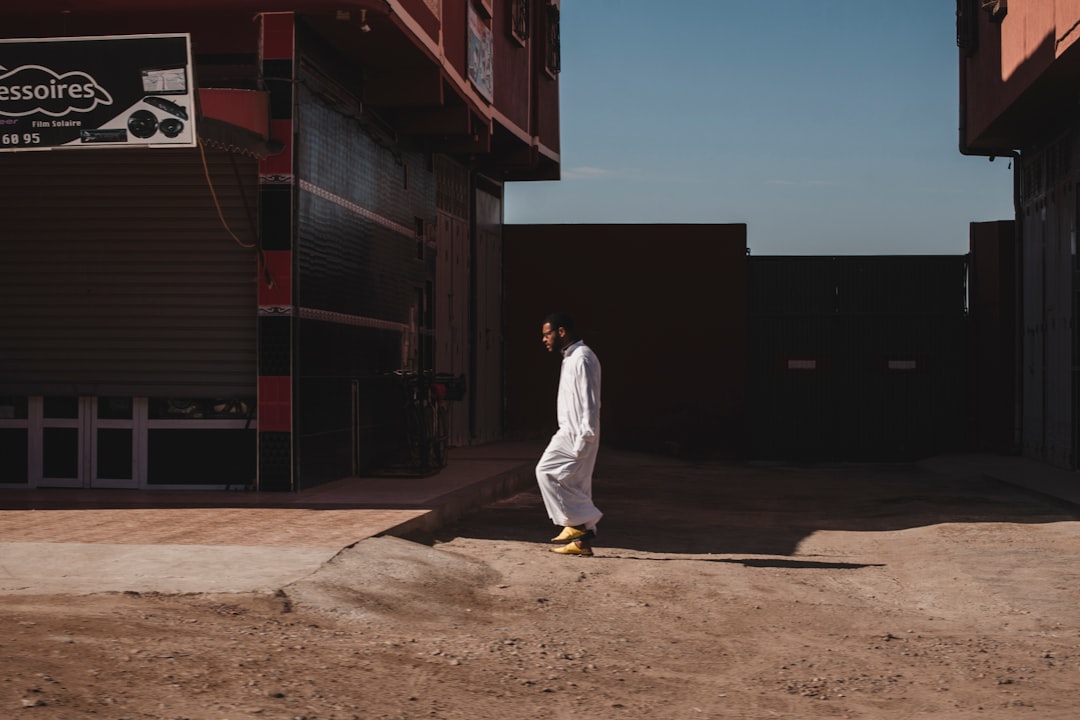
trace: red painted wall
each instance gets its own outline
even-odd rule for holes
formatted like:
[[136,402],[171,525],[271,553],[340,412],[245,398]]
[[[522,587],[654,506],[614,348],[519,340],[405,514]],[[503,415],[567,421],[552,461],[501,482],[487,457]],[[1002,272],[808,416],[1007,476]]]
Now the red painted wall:
[[542,346],[540,330],[545,314],[559,309],[575,317],[582,338],[597,352],[603,368],[602,443],[645,451],[714,452],[737,453],[742,444],[746,343],[746,225],[675,225],[509,225],[504,227],[505,349],[507,438],[541,439],[553,432],[559,361]]
[[[530,110],[531,104],[530,93],[532,81],[530,61],[531,52],[529,43],[523,44],[513,37],[511,29],[510,4],[509,0],[498,3],[497,13],[493,19],[493,41],[495,57],[499,60],[494,65],[494,75],[495,105],[512,121],[522,129],[530,128]],[[535,27],[530,29],[535,32]]]
[[539,137],[542,145],[556,153],[560,152],[560,123],[559,88],[558,75],[552,76],[545,70],[546,50],[545,38],[548,8],[546,3],[534,2],[533,7],[532,55],[534,86],[532,122],[533,134]]
[[460,77],[467,79],[468,75],[467,58],[467,2],[472,0],[442,0],[442,39],[445,58],[449,64],[457,72]]
[[253,23],[250,13],[226,12],[215,13],[213,22],[201,22],[189,15],[165,12],[148,12],[113,16],[107,15],[32,15],[3,17],[3,26],[0,35],[7,38],[26,37],[60,37],[190,32],[192,40],[192,52],[195,56],[217,54],[255,54],[258,47],[258,25]]
[[979,0],[961,0],[970,24],[957,26],[966,39],[960,48],[961,143],[983,151],[1022,147],[1030,141],[1026,136],[1032,126],[1045,126],[1048,115],[1070,110],[1074,102],[1074,88],[1080,69],[1080,0],[1032,0],[1010,3],[1006,15],[994,21],[989,12],[979,7]]

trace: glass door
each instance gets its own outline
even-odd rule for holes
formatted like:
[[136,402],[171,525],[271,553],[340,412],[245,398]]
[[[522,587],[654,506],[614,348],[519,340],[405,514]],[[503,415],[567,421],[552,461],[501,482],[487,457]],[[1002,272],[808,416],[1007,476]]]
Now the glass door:
[[145,399],[126,397],[99,397],[49,396],[42,398],[31,398],[30,408],[31,452],[34,460],[30,474],[37,487],[107,488],[136,488],[146,475],[139,451],[146,444],[140,440],[140,430],[145,434]]
[[90,399],[73,396],[48,396],[41,399],[40,472],[37,485],[43,487],[82,487],[86,486],[85,454],[87,427],[85,408]]
[[30,400],[24,396],[0,396],[0,486],[28,487],[30,482],[31,453],[30,448]]
[[141,446],[138,433],[140,413],[145,418],[144,400],[141,404],[139,398],[123,397],[100,397],[91,399],[90,415],[92,419],[88,435],[90,440],[88,473],[91,488],[139,488],[139,466],[137,449]]

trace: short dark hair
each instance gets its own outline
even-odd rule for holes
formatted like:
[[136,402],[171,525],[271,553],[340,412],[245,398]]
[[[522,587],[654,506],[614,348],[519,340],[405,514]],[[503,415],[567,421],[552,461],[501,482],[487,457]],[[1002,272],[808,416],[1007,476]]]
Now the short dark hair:
[[545,323],[549,324],[552,330],[556,330],[561,327],[565,329],[568,335],[576,338],[574,322],[571,316],[562,312],[555,312],[547,315],[544,320]]

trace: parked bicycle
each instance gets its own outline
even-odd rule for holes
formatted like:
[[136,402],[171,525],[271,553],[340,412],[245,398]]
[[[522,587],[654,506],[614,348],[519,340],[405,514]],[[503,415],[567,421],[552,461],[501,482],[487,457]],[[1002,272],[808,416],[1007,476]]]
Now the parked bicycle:
[[404,393],[405,441],[405,464],[412,470],[423,473],[436,472],[446,466],[448,457],[449,433],[447,414],[447,401],[459,398],[458,386],[463,384],[463,379],[450,375],[436,374],[431,371],[398,370],[393,373],[401,379]]

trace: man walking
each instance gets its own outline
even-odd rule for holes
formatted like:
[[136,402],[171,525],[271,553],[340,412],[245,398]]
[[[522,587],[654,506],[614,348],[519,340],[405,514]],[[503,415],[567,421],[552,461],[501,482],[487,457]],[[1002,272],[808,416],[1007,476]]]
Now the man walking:
[[565,555],[593,556],[591,540],[595,537],[597,524],[603,515],[592,502],[592,476],[598,452],[600,425],[601,366],[595,353],[577,337],[573,321],[568,315],[557,313],[548,316],[542,326],[542,339],[549,352],[559,351],[563,356],[556,404],[558,428],[536,466],[536,475],[547,513],[554,524],[563,528],[551,541],[564,544],[552,550]]

